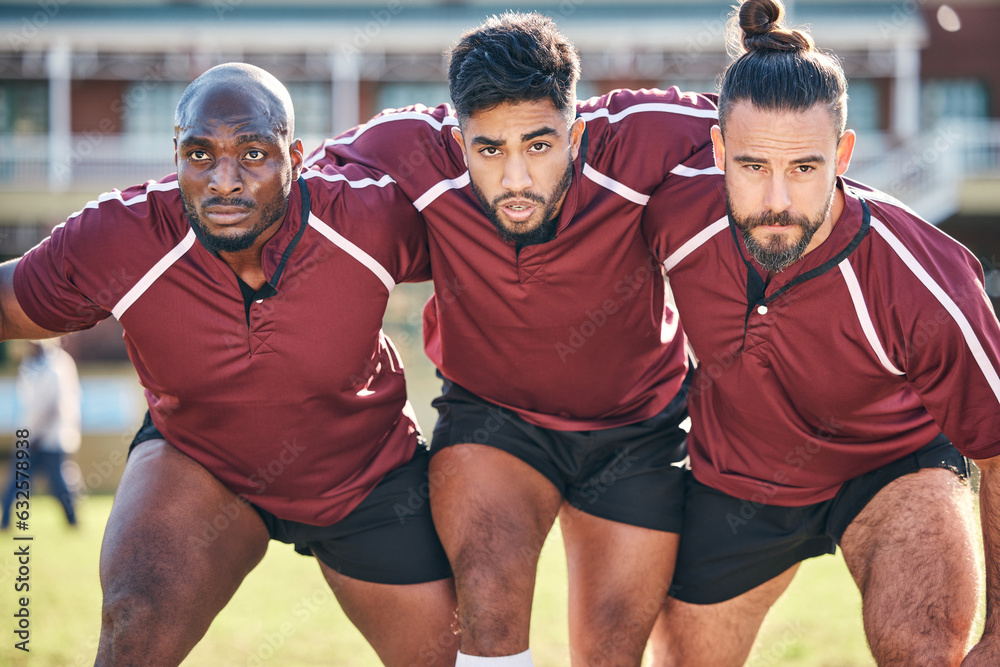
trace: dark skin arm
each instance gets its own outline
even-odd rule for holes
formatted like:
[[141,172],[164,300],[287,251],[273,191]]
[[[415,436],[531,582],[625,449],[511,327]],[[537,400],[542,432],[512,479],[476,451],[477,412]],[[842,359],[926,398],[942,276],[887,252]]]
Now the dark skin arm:
[[39,339],[56,337],[63,334],[57,332],[53,332],[38,326],[24,313],[14,293],[13,284],[14,268],[19,260],[12,260],[0,265],[0,341],[14,339]]

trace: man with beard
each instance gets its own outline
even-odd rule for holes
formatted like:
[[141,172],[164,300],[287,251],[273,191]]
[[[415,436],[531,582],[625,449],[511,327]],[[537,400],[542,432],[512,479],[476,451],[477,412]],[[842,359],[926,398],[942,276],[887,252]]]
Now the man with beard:
[[[840,549],[862,596],[865,633],[878,665],[958,665],[966,654],[981,588],[966,455],[981,468],[980,501],[987,568],[987,631],[963,665],[1000,665],[997,629],[1000,597],[1000,327],[984,292],[982,266],[967,250],[890,197],[844,179],[855,143],[855,133],[846,130],[846,80],[837,58],[818,51],[807,33],[782,28],[783,7],[774,0],[746,0],[738,12],[744,54],[727,69],[721,84],[718,127],[712,128],[714,155],[708,149],[685,164],[702,176],[669,180],[648,205],[643,225],[666,271],[698,366],[689,394],[692,426],[688,441],[691,463],[680,548],[671,595],[651,639],[657,665],[743,665],[767,610],[789,584],[801,560]],[[713,162],[725,176],[707,174]]]
[[308,161],[323,167],[358,162],[384,170],[397,181],[427,221],[436,293],[424,310],[425,349],[445,379],[432,446],[430,500],[435,522],[455,573],[461,631],[458,665],[530,666],[529,623],[539,549],[559,515],[569,571],[570,652],[574,664],[637,665],[671,576],[681,520],[685,350],[658,268],[640,232],[641,212],[652,191],[683,161],[708,143],[717,112],[711,98],[671,91],[618,91],[576,105],[579,57],[549,19],[534,13],[493,17],[464,36],[450,53],[449,82],[456,111],[415,107],[383,115],[330,141]]
[[21,258],[0,266],[0,338],[41,338],[86,328],[112,314],[122,323],[127,348],[145,390],[150,412],[133,443],[105,532],[99,568],[104,596],[97,665],[178,665],[276,538],[313,557],[346,613],[387,665],[453,664],[456,647],[452,626],[456,600],[447,561],[426,508],[400,517],[394,509],[427,480],[427,455],[406,397],[401,362],[380,329],[387,299],[396,282],[429,278],[425,225],[389,178],[359,166],[328,173],[302,172],[302,143],[294,138],[294,116],[288,92],[274,77],[254,66],[228,63],[207,71],[186,89],[176,109],[175,176],[102,196],[56,228],[48,239]]

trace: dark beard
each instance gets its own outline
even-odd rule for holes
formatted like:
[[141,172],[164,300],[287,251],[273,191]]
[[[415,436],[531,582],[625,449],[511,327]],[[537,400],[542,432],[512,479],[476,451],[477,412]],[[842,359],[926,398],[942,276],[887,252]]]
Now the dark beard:
[[[284,217],[287,207],[287,192],[283,198],[277,198],[265,205],[258,223],[238,236],[222,237],[212,235],[202,222],[196,208],[190,204],[181,191],[184,209],[190,225],[198,232],[198,237],[207,250],[214,253],[236,253],[249,249],[264,232]],[[231,198],[215,197],[202,202],[205,207],[214,205],[235,206],[256,210],[257,206],[253,201],[237,197]]]
[[[727,191],[727,203],[728,213],[740,231],[749,253],[764,269],[771,273],[778,273],[800,259],[816,233],[828,215],[833,201],[834,191],[832,190],[823,210],[814,221],[805,216],[793,216],[786,211],[779,213],[767,212],[755,214],[744,218],[738,217],[733,211],[732,203]],[[773,238],[770,243],[761,244],[750,234],[753,229],[763,225],[772,226],[798,226],[802,231],[800,239],[792,245],[786,245]]]
[[[564,194],[570,187],[574,170],[572,162],[569,162],[563,177],[548,202],[543,198],[528,191],[517,193],[505,193],[497,197],[490,203],[482,192],[470,178],[471,187],[485,213],[504,242],[515,244],[518,248],[547,242],[554,238],[558,222],[558,206]],[[513,198],[524,199],[543,206],[543,221],[538,227],[526,232],[512,231],[503,225],[498,210],[500,202]]]

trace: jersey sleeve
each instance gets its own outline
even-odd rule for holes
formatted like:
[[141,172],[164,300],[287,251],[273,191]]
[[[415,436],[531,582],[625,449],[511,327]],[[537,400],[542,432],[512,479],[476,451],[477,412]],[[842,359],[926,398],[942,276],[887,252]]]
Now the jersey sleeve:
[[618,90],[579,104],[580,117],[587,121],[587,162],[590,168],[615,179],[641,194],[648,195],[670,174],[711,143],[711,127],[719,122],[715,95],[681,92],[676,86],[665,90]]
[[724,174],[715,166],[711,144],[703,147],[687,160],[672,171],[652,195],[643,213],[642,230],[648,245],[659,262],[666,265],[667,270],[680,259],[685,250],[691,250],[698,242],[698,235],[714,224],[728,224],[726,217]]
[[112,191],[91,202],[54,229],[50,236],[20,259],[14,271],[14,291],[20,305],[28,317],[39,326],[58,332],[70,332],[89,328],[110,315],[114,307],[162,255],[161,248],[178,243],[188,229],[175,180],[172,176],[160,182],[150,182],[121,191]]
[[306,165],[321,169],[354,164],[372,168],[391,176],[411,201],[415,201],[443,179],[459,177],[466,170],[459,146],[450,130],[457,125],[457,119],[446,104],[432,109],[417,105],[401,109],[385,111],[368,122],[327,141],[307,158]]
[[872,210],[872,231],[889,246],[889,264],[879,282],[892,293],[881,300],[890,320],[891,340],[886,353],[905,377],[944,433],[963,454],[971,458],[988,458],[1000,454],[1000,325],[985,292],[983,270],[977,259],[960,244],[927,223],[916,219],[916,233],[906,234],[894,220],[894,214]]
[[314,200],[311,205],[312,213],[381,265],[395,283],[427,281],[431,278],[426,226],[422,217],[394,180],[388,175],[356,165],[333,166],[328,164],[321,170],[311,169],[304,173]]

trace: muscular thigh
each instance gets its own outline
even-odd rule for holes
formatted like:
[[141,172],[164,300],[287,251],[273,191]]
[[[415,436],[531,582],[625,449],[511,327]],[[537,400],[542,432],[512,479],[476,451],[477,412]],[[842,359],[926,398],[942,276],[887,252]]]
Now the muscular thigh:
[[944,468],[929,468],[900,477],[879,491],[845,530],[840,545],[849,568],[864,597],[876,596],[885,609],[905,614],[907,609],[941,603],[946,610],[954,603],[964,606],[963,599],[976,589],[972,567],[977,547],[970,490],[957,474]]
[[221,608],[241,579],[263,558],[269,535],[256,511],[229,491],[203,467],[162,440],[150,440],[135,449],[131,454],[117,492],[103,541],[101,560],[101,576],[106,595],[129,594],[140,588],[155,600],[183,601],[190,597],[203,599],[208,606]]

